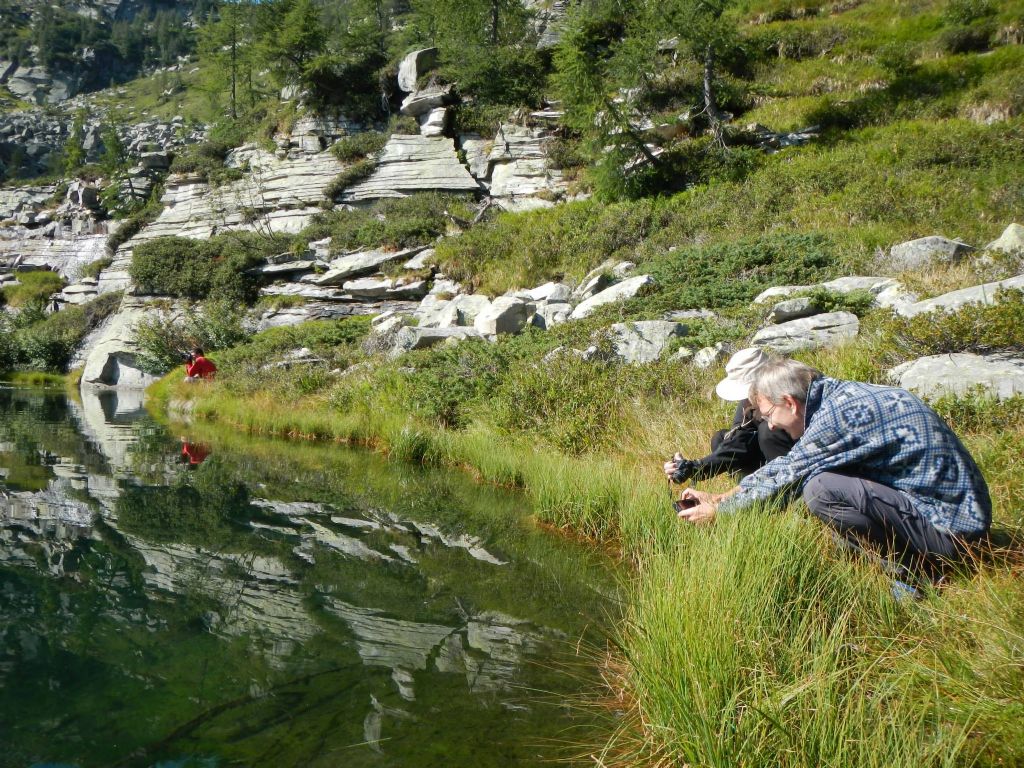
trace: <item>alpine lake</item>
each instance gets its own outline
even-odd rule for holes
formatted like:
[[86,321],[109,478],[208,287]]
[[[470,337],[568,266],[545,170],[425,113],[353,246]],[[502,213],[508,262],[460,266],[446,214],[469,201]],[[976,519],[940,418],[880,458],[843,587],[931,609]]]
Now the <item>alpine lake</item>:
[[611,716],[593,701],[601,689],[597,667],[617,610],[614,565],[599,552],[537,526],[523,495],[478,484],[462,472],[415,467],[345,446],[254,439],[222,430],[161,426],[146,413],[141,393],[87,392],[73,399],[63,392],[1,385],[0,410],[0,766],[41,768],[235,766],[444,766],[448,768],[536,765],[584,753]]

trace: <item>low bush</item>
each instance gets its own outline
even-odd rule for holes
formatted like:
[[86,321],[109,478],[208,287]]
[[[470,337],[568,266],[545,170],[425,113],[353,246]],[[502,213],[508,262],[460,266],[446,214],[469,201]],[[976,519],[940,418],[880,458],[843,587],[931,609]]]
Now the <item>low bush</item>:
[[388,142],[389,134],[376,131],[364,131],[343,137],[333,144],[330,151],[339,161],[347,163],[362,159],[380,152]]
[[287,249],[287,238],[268,238],[253,233],[233,232],[220,235],[207,241],[176,237],[164,237],[143,243],[134,249],[129,274],[141,292],[156,295],[186,298],[196,300],[210,298],[252,304],[258,296],[260,277],[250,270],[262,262],[266,256]]
[[959,54],[988,51],[995,32],[994,27],[987,25],[973,25],[960,27],[944,30],[938,38],[938,46],[945,54]]
[[215,187],[243,178],[243,169],[228,167],[225,163],[228,154],[236,144],[226,141],[206,141],[200,143],[188,145],[174,157],[170,167],[170,173],[190,174],[197,175]]
[[943,12],[943,18],[947,23],[955,25],[966,25],[979,20],[995,16],[998,10],[996,4],[990,0],[949,0]]
[[252,330],[243,307],[228,301],[221,300],[208,302],[191,308],[180,318],[172,312],[156,312],[140,321],[136,327],[136,339],[141,351],[138,360],[142,369],[155,375],[162,375],[183,363],[184,353],[197,346],[206,352],[226,348],[242,343],[251,336]]
[[163,209],[162,201],[163,187],[156,183],[150,192],[149,198],[143,206],[123,219],[115,231],[108,236],[106,246],[111,253],[116,253],[118,248],[137,234],[147,225],[155,221]]
[[986,353],[999,350],[1024,351],[1024,290],[1000,290],[996,296],[996,303],[988,305],[970,305],[954,312],[933,311],[906,318],[894,314],[882,324],[882,330],[890,341],[889,346],[905,359],[929,355],[958,352]]
[[112,264],[113,260],[109,257],[97,259],[82,267],[80,271],[79,278],[98,278],[101,272]]
[[16,366],[34,370],[52,372],[65,372],[73,354],[84,337],[107,317],[115,311],[121,300],[120,293],[108,293],[84,305],[67,307],[59,312],[49,315],[38,321],[15,330],[12,339],[6,343],[13,346]]
[[34,271],[17,273],[18,284],[5,286],[0,292],[3,304],[15,308],[21,308],[31,304],[45,303],[53,293],[59,292],[64,285],[64,281],[57,273],[46,270]]
[[331,246],[334,251],[368,248],[400,249],[430,243],[448,230],[453,218],[469,220],[473,213],[466,198],[435,193],[419,193],[403,198],[381,200],[369,207],[355,210],[339,210],[319,214],[311,225],[299,237],[306,242],[331,237]]

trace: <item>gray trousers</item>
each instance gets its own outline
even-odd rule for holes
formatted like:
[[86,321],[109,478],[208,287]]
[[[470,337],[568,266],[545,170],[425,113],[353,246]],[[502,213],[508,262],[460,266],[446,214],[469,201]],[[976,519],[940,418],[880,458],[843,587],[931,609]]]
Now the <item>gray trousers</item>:
[[844,540],[858,549],[866,542],[885,556],[892,557],[905,566],[921,568],[933,575],[946,563],[958,559],[965,551],[963,540],[952,534],[937,530],[913,505],[906,495],[888,486],[863,478],[832,472],[825,472],[814,477],[804,486],[803,497],[811,512]]

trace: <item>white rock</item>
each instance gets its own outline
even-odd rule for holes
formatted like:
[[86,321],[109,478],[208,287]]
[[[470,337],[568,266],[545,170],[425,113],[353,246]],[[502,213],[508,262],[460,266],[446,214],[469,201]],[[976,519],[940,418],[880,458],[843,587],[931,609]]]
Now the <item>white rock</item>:
[[449,120],[449,110],[445,107],[439,107],[417,118],[420,126],[420,134],[427,137],[436,136],[442,136],[447,128]]
[[567,302],[541,301],[536,304],[534,313],[530,319],[531,323],[542,330],[547,330],[568,320],[572,310],[572,306]]
[[912,317],[921,313],[938,310],[950,312],[956,311],[967,305],[974,304],[990,305],[995,303],[996,295],[1000,288],[1012,288],[1024,290],[1024,274],[1008,279],[965,288],[911,304],[896,307],[897,313],[906,317]]
[[411,52],[405,56],[399,66],[397,81],[399,89],[407,93],[411,93],[416,90],[417,81],[421,75],[437,64],[438,49],[432,47]]
[[986,250],[995,250],[1007,253],[1024,253],[1024,227],[1016,223],[1011,223],[1004,231],[998,239],[990,243],[986,246]]
[[431,248],[427,248],[403,264],[403,269],[410,270],[422,270],[434,266],[435,249]]
[[625,280],[606,289],[577,305],[571,314],[570,319],[580,319],[588,316],[599,307],[606,304],[624,301],[635,296],[644,288],[654,284],[654,279],[649,275],[640,275]]
[[527,291],[530,299],[534,301],[565,302],[570,298],[571,292],[571,288],[563,283],[549,282],[543,285]]
[[859,331],[859,321],[855,314],[844,312],[834,312],[814,316],[767,327],[757,332],[752,339],[752,346],[768,347],[781,354],[788,354],[802,350],[835,346],[857,335]]
[[429,328],[406,326],[399,330],[395,340],[395,344],[390,353],[393,358],[408,351],[430,347],[436,344],[453,340],[457,341],[474,338],[483,338],[479,332],[472,328],[457,327],[447,328]]
[[702,369],[706,369],[728,358],[734,352],[733,345],[726,342],[719,342],[712,346],[702,348],[692,356],[692,364],[697,367]]
[[377,271],[387,264],[407,260],[423,248],[413,248],[395,252],[376,250],[362,251],[342,256],[330,262],[330,269],[322,275],[315,275],[303,280],[321,286],[327,286],[340,285],[349,279]]
[[977,388],[999,399],[1005,399],[1024,394],[1024,356],[1003,354],[981,355],[966,353],[956,353],[924,357],[893,368],[888,374],[900,386],[927,398],[937,398],[947,394],[962,395],[969,394]]
[[481,311],[474,320],[474,328],[482,334],[489,336],[500,334],[515,334],[520,332],[525,326],[531,310],[531,305],[519,298],[509,296],[497,297],[487,308]]
[[416,135],[392,135],[379,158],[377,167],[368,179],[348,187],[341,198],[346,202],[354,202],[392,197],[404,197],[415,192],[436,190],[455,193],[480,191],[480,186],[466,168],[460,163],[455,151],[453,140],[442,137],[427,137]]
[[412,93],[403,100],[400,109],[401,114],[416,117],[451,103],[453,99],[451,86],[432,88]]

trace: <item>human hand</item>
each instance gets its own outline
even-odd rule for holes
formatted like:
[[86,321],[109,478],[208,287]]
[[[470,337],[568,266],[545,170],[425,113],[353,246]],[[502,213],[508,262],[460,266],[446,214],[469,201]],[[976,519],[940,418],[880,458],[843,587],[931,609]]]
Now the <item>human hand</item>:
[[663,466],[664,471],[669,480],[675,472],[679,464],[683,459],[682,455],[677,452],[670,461],[665,462]]
[[722,497],[718,495],[696,490],[688,487],[682,492],[680,501],[684,504],[688,501],[695,504],[691,506],[686,506],[678,511],[677,517],[693,524],[701,524],[709,522],[715,517],[719,501]]
[[696,462],[686,459],[680,454],[676,452],[672,461],[664,463],[664,470],[666,475],[670,481],[677,484],[681,484],[687,481],[696,471],[698,466]]

